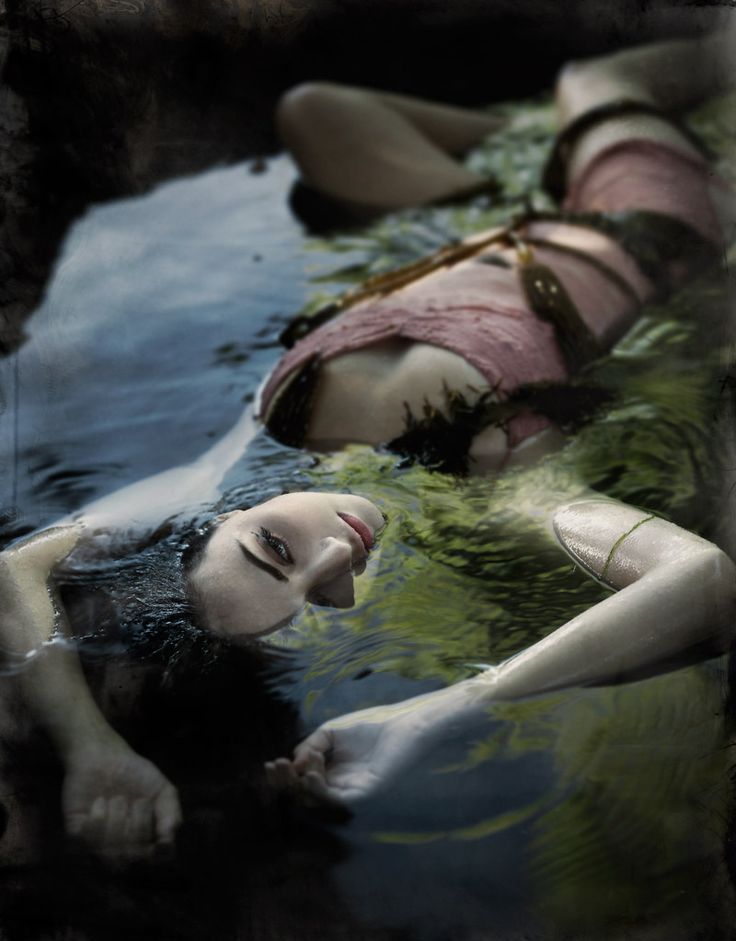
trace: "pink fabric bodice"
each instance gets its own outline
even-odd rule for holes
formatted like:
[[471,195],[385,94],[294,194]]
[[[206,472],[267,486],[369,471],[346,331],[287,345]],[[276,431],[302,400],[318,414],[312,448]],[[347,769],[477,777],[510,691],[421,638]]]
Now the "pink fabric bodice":
[[[363,301],[307,335],[282,357],[263,388],[260,411],[265,415],[284,381],[316,354],[324,361],[392,339],[431,344],[456,353],[477,369],[502,398],[525,384],[564,382],[570,377],[552,326],[535,315],[529,308],[515,268],[504,268],[482,262],[482,255],[438,271],[392,293]],[[708,164],[651,141],[632,141],[610,147],[590,163],[572,186],[563,206],[567,212],[650,210],[684,220],[710,241],[717,242],[721,233],[708,196]],[[633,297],[588,259],[601,261],[623,279],[641,302],[651,293],[652,286],[629,255],[613,240],[595,231],[551,221],[538,221],[526,227],[527,237],[569,243],[589,254],[588,258],[544,246],[534,247],[535,258],[553,269],[587,324],[605,347],[614,342],[633,314]],[[513,420],[509,429],[510,447],[549,424],[545,418],[528,413]]]

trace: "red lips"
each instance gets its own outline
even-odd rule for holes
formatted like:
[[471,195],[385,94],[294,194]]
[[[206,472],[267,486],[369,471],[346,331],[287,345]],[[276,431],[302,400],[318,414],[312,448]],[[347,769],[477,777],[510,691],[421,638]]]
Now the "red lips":
[[369,527],[363,521],[356,517],[349,514],[340,512],[337,515],[353,529],[359,536],[367,553],[374,545],[374,537]]

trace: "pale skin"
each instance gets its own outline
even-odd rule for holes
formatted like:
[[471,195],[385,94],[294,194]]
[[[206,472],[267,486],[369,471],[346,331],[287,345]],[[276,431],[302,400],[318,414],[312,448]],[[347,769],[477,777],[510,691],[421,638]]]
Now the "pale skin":
[[[570,504],[551,513],[557,538],[581,566],[620,591],[505,663],[465,683],[401,703],[356,712],[324,724],[300,744],[292,757],[266,764],[267,777],[275,788],[295,789],[325,800],[349,801],[372,795],[409,767],[419,748],[426,748],[433,734],[498,701],[569,687],[636,680],[727,649],[732,630],[736,573],[730,559],[714,545],[639,511],[600,501]],[[562,126],[595,106],[625,97],[677,111],[729,86],[733,34],[723,33],[698,42],[672,41],[566,67],[557,85],[557,103]],[[374,210],[404,206],[402,168],[399,160],[385,161],[385,154],[401,148],[404,131],[410,148],[418,132],[425,136],[425,146],[444,150],[422,202],[454,193],[459,181],[451,174],[443,176],[449,150],[428,128],[426,110],[421,124],[407,107],[397,108],[383,138],[372,133],[361,163],[354,163],[343,150],[337,171],[326,179],[331,164],[321,164],[315,151],[321,113],[329,113],[334,99],[343,117],[344,94],[361,100],[361,117],[373,106],[375,120],[392,102],[364,90],[321,85],[305,91],[310,121],[303,125],[305,142],[298,138],[300,96],[287,101],[281,115],[284,136],[308,181],[335,198],[373,200]],[[342,375],[359,372],[360,357],[368,358],[372,385],[381,388],[387,400],[416,398],[419,390],[443,408],[438,390],[416,384],[424,366],[437,376],[438,350],[418,344],[353,353],[325,372],[336,393],[324,398],[311,430],[320,438],[320,422],[340,424],[348,417],[339,410],[349,399],[336,394]],[[693,146],[673,128],[658,118],[640,115],[607,121],[580,137],[568,164],[569,179],[578,174],[596,155],[613,144],[630,138],[658,140],[693,156]],[[484,468],[496,467],[508,450],[494,428],[478,436],[472,452]],[[456,355],[441,351],[454,382],[478,387],[476,371]],[[351,126],[343,147],[361,133]],[[532,446],[544,451],[550,442],[537,440]],[[364,428],[366,439],[375,433],[372,427]],[[396,413],[386,405],[387,420]],[[372,165],[378,179],[369,181]],[[617,324],[621,333],[630,324]]]
[[62,795],[62,807],[67,833],[97,846],[102,853],[120,858],[147,856],[159,846],[170,845],[182,817],[175,788],[150,762],[133,752],[106,721],[89,692],[75,651],[58,644],[44,648],[64,617],[58,612],[47,582],[53,569],[74,547],[81,536],[81,526],[62,526],[49,529],[0,554],[0,593],[4,603],[1,621],[3,646],[15,654],[29,657],[30,663],[18,673],[23,697],[36,720],[48,733],[66,769]]
[[[376,213],[450,197],[481,183],[481,178],[467,170],[455,157],[493,129],[496,121],[488,116],[363,89],[323,83],[299,86],[284,96],[278,111],[279,130],[307,183],[351,207],[359,202],[362,212]],[[392,340],[324,361],[306,439],[308,446],[333,448],[351,440],[377,445],[402,433],[405,404],[418,415],[426,399],[438,410],[447,412],[443,388],[482,389],[488,384],[480,372],[458,354],[427,344]],[[666,110],[680,111],[727,87],[731,81],[730,58],[732,35],[724,32],[698,42],[675,41],[624,51],[604,58],[568,65],[559,78],[556,98],[561,127],[596,105],[624,97],[659,105]],[[581,137],[567,168],[572,178],[603,150],[620,141],[636,137],[664,143],[688,155],[698,155],[691,143],[666,122],[643,114],[607,121]],[[553,428],[511,450],[502,430],[491,426],[476,436],[471,448],[471,471],[496,471],[534,458],[560,444],[560,434]],[[631,326],[637,312],[623,309],[612,323],[588,322],[590,329],[607,349]],[[584,250],[591,256],[605,258],[605,245],[588,237]],[[558,226],[558,232],[546,237],[563,242],[573,237],[571,227]],[[418,280],[394,295],[409,298],[423,283]],[[513,261],[513,249],[497,252]],[[457,267],[472,267],[473,259],[460,262]],[[724,193],[719,192],[716,204],[723,205]],[[480,243],[488,232],[472,237]]]
[[[22,676],[23,693],[38,723],[47,729],[66,769],[63,800],[66,829],[105,856],[137,859],[172,841],[182,818],[176,788],[149,761],[134,752],[109,726],[91,697],[72,649],[47,643],[64,621],[51,589],[54,568],[86,533],[119,528],[153,529],[166,518],[216,501],[223,477],[257,431],[251,413],[246,413],[224,438],[192,464],[168,471],[95,502],[74,518],[0,553],[0,595],[12,601],[0,623],[3,641],[16,655],[34,654]],[[267,632],[307,602],[349,605],[352,581],[363,561],[362,541],[344,517],[359,518],[373,536],[383,523],[378,510],[360,497],[335,495],[316,502],[313,495],[293,495],[276,510],[268,504],[222,518],[192,585],[209,629],[230,637]],[[436,398],[442,379],[452,385],[483,385],[483,380],[461,357],[418,343],[411,347],[367,351],[352,362],[335,360],[335,373],[326,372],[309,435],[310,441],[379,441],[389,437],[410,396]],[[690,647],[695,637],[719,649],[723,639],[710,637],[713,622],[683,604],[678,585],[708,584],[719,601],[714,617],[730,607],[730,564],[715,547],[685,533],[681,561],[661,565],[672,531],[648,544],[640,581],[561,630],[559,657],[591,633],[616,650],[618,618],[641,626],[651,588],[661,600],[672,588],[673,613],[688,611],[662,639],[658,634],[636,662],[622,662],[610,675],[590,676],[583,658],[571,657],[581,668],[566,675],[565,684],[631,678],[642,670],[662,668],[662,651],[674,653]],[[417,715],[422,729],[452,700],[465,701],[465,691],[490,688],[488,682],[457,688],[411,706],[364,714],[317,731],[299,750],[293,763],[284,758],[267,769],[275,784],[296,784],[329,796],[357,796],[397,768],[390,755],[419,743]],[[488,130],[487,124],[466,112],[443,108],[441,141],[450,150],[462,150]],[[480,464],[491,468],[508,459],[506,443],[493,428],[472,452]],[[432,105],[410,107],[384,95],[383,106],[395,107],[425,133],[437,117]],[[510,678],[493,688],[507,695],[525,695],[518,667],[502,666],[498,673]],[[289,538],[292,560],[261,532],[277,525],[295,527]],[[610,515],[621,512],[614,503],[588,507],[595,525],[610,535]],[[525,661],[537,668],[539,649],[531,648]],[[649,130],[653,136],[669,133],[655,120]],[[372,428],[360,427],[358,416],[372,415]],[[550,520],[554,506],[531,509]],[[548,673],[538,688],[553,688]],[[325,768],[324,757],[331,746],[336,749]],[[524,445],[545,450],[546,441]],[[447,196],[462,182],[456,176]],[[587,525],[580,515],[576,525]]]
[[[176,788],[149,760],[134,751],[108,723],[91,695],[73,646],[63,642],[67,622],[53,588],[53,569],[82,541],[98,530],[125,526],[154,527],[163,521],[159,515],[189,508],[195,492],[214,498],[223,475],[249,438],[252,422],[247,415],[227,435],[195,463],[170,470],[92,503],[74,519],[24,539],[0,553],[0,644],[21,665],[17,678],[20,693],[32,717],[48,734],[65,770],[61,799],[65,831],[110,861],[123,862],[149,857],[171,846],[183,818]],[[369,542],[384,525],[382,513],[369,501],[353,494],[288,494],[244,511],[235,511],[220,518],[204,559],[192,574],[193,589],[210,631],[234,639],[268,633],[299,610],[309,598],[320,604],[347,606],[353,602],[352,579],[364,569],[368,548],[350,521],[360,520]],[[268,524],[288,546],[289,558],[260,536]]]
[[494,668],[455,686],[396,704],[362,710],[325,723],[299,745],[292,760],[285,758],[266,764],[269,781],[277,788],[296,788],[321,799],[350,802],[377,793],[410,766],[419,751],[430,746],[434,734],[455,727],[499,701],[505,701],[574,686],[601,685],[637,680],[727,651],[731,637],[736,588],[736,565],[716,546],[665,521],[628,507],[600,500],[573,503],[556,511],[552,518],[558,538],[578,564],[619,591],[571,621],[540,642]]

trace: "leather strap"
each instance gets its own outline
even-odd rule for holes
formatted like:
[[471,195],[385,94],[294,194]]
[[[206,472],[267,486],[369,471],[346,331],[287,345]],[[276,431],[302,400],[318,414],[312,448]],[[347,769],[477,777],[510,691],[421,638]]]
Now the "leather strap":
[[543,188],[556,200],[561,200],[566,190],[566,168],[573,148],[583,134],[606,121],[629,115],[647,115],[663,120],[673,127],[701,152],[706,158],[710,155],[700,139],[673,115],[650,103],[624,98],[603,103],[581,114],[567,125],[558,135],[552,150],[546,162],[542,176]]

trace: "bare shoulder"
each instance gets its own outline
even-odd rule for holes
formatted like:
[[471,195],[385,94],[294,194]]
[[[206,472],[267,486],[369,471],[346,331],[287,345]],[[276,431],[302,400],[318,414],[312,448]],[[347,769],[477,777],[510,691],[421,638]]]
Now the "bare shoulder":
[[0,566],[5,568],[29,565],[50,569],[64,559],[77,545],[87,529],[83,521],[58,524],[36,532],[17,541],[0,552]]
[[554,532],[561,546],[581,568],[603,583],[618,588],[637,580],[652,569],[703,554],[725,556],[713,543],[644,509],[601,498],[577,501],[558,507],[553,516]]

